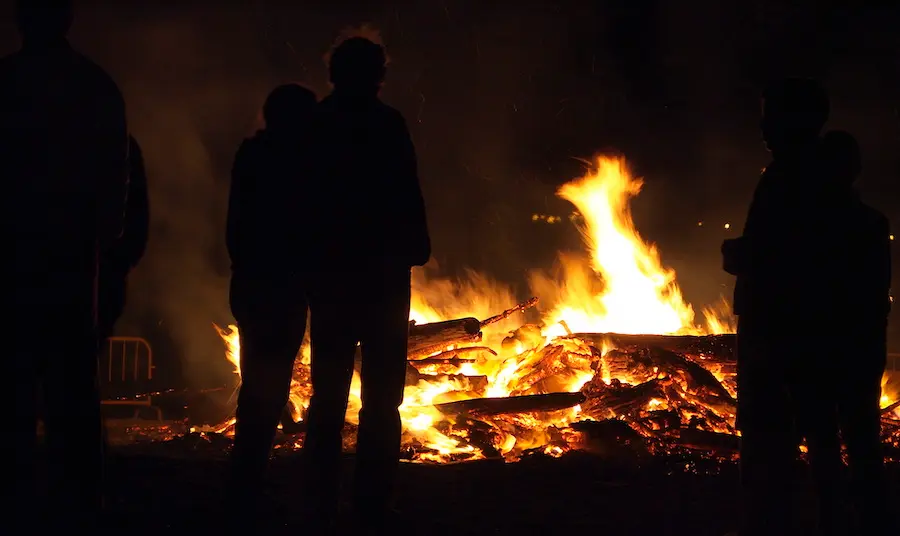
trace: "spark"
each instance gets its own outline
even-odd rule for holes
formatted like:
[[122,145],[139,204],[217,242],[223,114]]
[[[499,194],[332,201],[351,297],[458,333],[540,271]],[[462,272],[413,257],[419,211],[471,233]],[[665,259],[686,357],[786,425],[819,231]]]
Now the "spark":
[[725,223],[724,228],[725,230],[730,229],[731,226],[730,223]]

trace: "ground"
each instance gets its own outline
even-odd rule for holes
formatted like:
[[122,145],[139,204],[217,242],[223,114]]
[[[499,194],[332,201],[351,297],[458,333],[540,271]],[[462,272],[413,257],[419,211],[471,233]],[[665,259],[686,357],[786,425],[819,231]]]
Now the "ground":
[[[536,457],[516,463],[484,461],[442,466],[403,464],[397,504],[406,534],[453,535],[604,534],[628,535],[721,536],[737,527],[737,471],[734,463],[699,463],[687,466],[683,459],[650,460],[639,467],[576,451],[559,458]],[[119,449],[112,454],[109,467],[114,500],[112,508],[116,525],[130,533],[179,533],[188,528],[220,532],[229,515],[219,508],[226,465],[223,456],[181,446]],[[303,534],[302,479],[299,455],[289,452],[273,459],[270,495],[278,512],[269,516],[278,526],[263,533]],[[802,485],[796,497],[801,517],[809,514],[811,500]],[[900,471],[892,466],[892,481],[897,482]],[[798,481],[804,482],[802,467],[798,470]]]

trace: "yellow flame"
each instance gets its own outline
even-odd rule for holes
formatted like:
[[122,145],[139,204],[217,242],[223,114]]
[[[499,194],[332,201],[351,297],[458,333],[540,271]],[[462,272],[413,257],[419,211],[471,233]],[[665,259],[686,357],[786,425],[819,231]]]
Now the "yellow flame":
[[[708,331],[694,325],[694,310],[684,300],[677,284],[674,270],[664,267],[655,246],[643,240],[633,225],[629,204],[630,200],[639,193],[643,183],[631,176],[622,158],[598,157],[594,166],[585,177],[566,184],[557,192],[559,196],[573,203],[583,217],[582,234],[590,255],[589,259],[569,254],[560,255],[562,277],[555,280],[539,272],[532,273],[532,286],[545,304],[549,302],[555,304],[545,317],[545,324],[553,326],[548,334],[558,336],[564,335],[560,322],[564,320],[573,332],[609,332],[633,334],[704,333]],[[726,329],[717,322],[709,331]]]
[[[578,392],[599,373],[607,385],[614,379],[628,383],[632,378],[615,376],[603,362],[596,372],[591,368],[592,351],[582,340],[559,337],[575,332],[668,333],[700,334],[733,332],[733,323],[727,302],[705,309],[706,327],[695,325],[693,308],[684,301],[673,271],[663,265],[655,245],[645,242],[634,227],[628,203],[640,191],[642,183],[630,175],[622,158],[599,157],[588,174],[561,187],[557,195],[571,202],[578,211],[570,219],[581,227],[588,255],[560,254],[562,272],[558,278],[534,271],[530,276],[532,291],[542,299],[543,328],[508,336],[524,323],[520,314],[488,327],[480,344],[492,347],[497,355],[461,365],[450,375],[438,375],[436,371],[420,369],[421,381],[407,387],[400,411],[405,436],[433,450],[417,455],[419,461],[442,461],[457,453],[480,458],[481,452],[466,442],[466,430],[454,431],[433,404],[476,396],[499,397],[540,392],[548,381],[554,391]],[[413,270],[410,319],[419,324],[468,317],[484,319],[517,303],[512,289],[472,270],[458,281],[433,276],[434,267]],[[511,458],[525,449],[540,448],[548,455],[558,456],[565,450],[548,433],[549,426],[563,427],[584,418],[580,405],[558,413],[517,415],[495,429],[495,449]],[[312,393],[308,381],[310,354],[308,339],[302,347],[290,392],[295,421],[300,419]],[[223,329],[216,327],[226,345],[226,357],[240,375],[240,341],[236,325]],[[360,377],[353,373],[346,420],[357,424],[360,405]],[[486,376],[488,386],[480,396],[472,393],[466,377]],[[555,354],[539,351],[551,342],[564,350]],[[666,401],[652,399],[647,409],[665,409]],[[606,355],[614,347],[603,343],[600,355]],[[229,429],[233,419],[220,428]]]

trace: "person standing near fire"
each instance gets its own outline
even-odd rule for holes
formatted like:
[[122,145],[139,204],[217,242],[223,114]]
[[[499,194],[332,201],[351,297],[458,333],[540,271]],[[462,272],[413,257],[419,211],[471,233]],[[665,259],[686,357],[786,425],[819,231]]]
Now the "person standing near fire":
[[99,271],[98,320],[98,340],[100,344],[112,335],[116,323],[121,316],[125,308],[128,275],[138,264],[142,258],[146,249],[149,232],[149,200],[146,173],[142,150],[134,136],[129,136],[129,185],[123,231],[122,235],[109,250],[101,254]]
[[[14,243],[12,282],[7,310],[15,311],[11,332],[15,334],[13,378],[16,386],[15,424],[8,436],[16,444],[14,498],[10,527],[31,527],[36,533],[97,529],[103,504],[102,489],[103,447],[99,396],[97,388],[97,293],[98,257],[117,241],[122,232],[128,183],[128,144],[124,100],[118,86],[103,69],[73,49],[66,38],[74,16],[71,0],[21,0],[16,3],[16,19],[22,40],[21,50],[0,60],[0,162],[10,203],[6,228]],[[46,498],[36,481],[36,428],[42,407],[48,461]]]
[[234,159],[227,216],[226,242],[231,261],[230,306],[239,328],[241,385],[238,396],[235,432],[226,502],[238,523],[253,525],[264,520],[258,514],[265,471],[277,426],[288,399],[294,362],[302,343],[307,325],[307,280],[304,267],[311,230],[306,213],[305,183],[309,180],[309,130],[317,99],[311,90],[296,84],[287,84],[274,88],[263,105],[264,128],[241,144]]
[[742,237],[724,242],[722,249],[724,269],[735,276],[734,312],[738,317],[738,427],[741,432],[741,477],[745,515],[743,536],[789,534],[791,523],[791,490],[798,429],[806,436],[819,502],[820,530],[827,530],[834,512],[835,472],[831,455],[836,439],[825,432],[834,420],[834,413],[809,406],[834,400],[834,369],[839,358],[834,345],[811,342],[806,331],[792,328],[802,320],[826,333],[834,333],[846,313],[824,288],[848,284],[824,268],[846,253],[848,220],[854,205],[848,191],[836,184],[821,152],[820,133],[829,115],[829,100],[823,88],[813,80],[794,78],[769,86],[763,97],[762,135],[773,161],[764,171],[750,206]]
[[[838,186],[849,190],[855,201],[855,208],[847,225],[850,231],[849,249],[839,263],[846,272],[841,276],[846,285],[837,285],[837,289],[843,288],[846,296],[834,298],[843,306],[846,325],[840,328],[846,336],[846,342],[834,341],[846,354],[834,383],[836,387],[837,425],[822,432],[837,437],[838,428],[846,446],[850,471],[852,496],[858,520],[856,534],[894,533],[885,525],[894,519],[888,500],[881,435],[880,407],[881,383],[887,360],[887,328],[891,305],[891,245],[889,221],[885,215],[863,202],[853,187],[862,170],[862,157],[859,145],[854,136],[844,131],[830,131],[822,137],[822,152]],[[833,440],[832,466],[839,468],[841,464],[839,443]]]
[[310,403],[304,452],[308,466],[310,504],[318,522],[327,526],[334,522],[338,508],[341,438],[357,346],[361,349],[361,400],[356,457],[355,485],[352,496],[354,520],[359,530],[380,534],[389,533],[388,523],[400,452],[401,422],[398,408],[403,400],[406,369],[411,267],[425,264],[432,253],[425,208],[418,177],[416,155],[405,120],[400,113],[379,99],[388,60],[383,46],[363,37],[351,37],[337,44],[330,53],[329,70],[333,91],[319,104],[315,134],[317,168],[308,205],[317,231],[312,244],[313,282],[310,288],[311,374],[313,393]]

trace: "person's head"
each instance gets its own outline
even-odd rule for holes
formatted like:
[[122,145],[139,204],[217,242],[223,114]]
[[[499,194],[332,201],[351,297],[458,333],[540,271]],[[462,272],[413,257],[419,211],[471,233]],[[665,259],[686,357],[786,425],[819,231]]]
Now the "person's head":
[[761,123],[763,138],[770,152],[788,152],[815,143],[821,130],[828,119],[830,105],[828,97],[823,87],[814,80],[802,78],[788,78],[770,86],[764,93],[762,100],[763,115]]
[[331,51],[329,65],[330,80],[336,91],[362,95],[377,95],[382,85],[386,72],[387,56],[383,46],[363,37],[352,37],[341,42]]
[[16,0],[15,12],[17,25],[23,41],[30,42],[42,42],[60,40],[66,37],[71,25],[73,17],[73,0]]
[[316,106],[317,100],[315,93],[302,85],[291,83],[276,87],[268,96],[263,106],[263,116],[267,130],[274,132],[288,132],[295,131],[306,122]]
[[846,131],[830,131],[823,136],[821,142],[822,153],[827,163],[827,171],[832,174],[839,182],[846,184],[852,184],[857,178],[861,172],[862,166],[862,159],[860,147],[855,137]]

